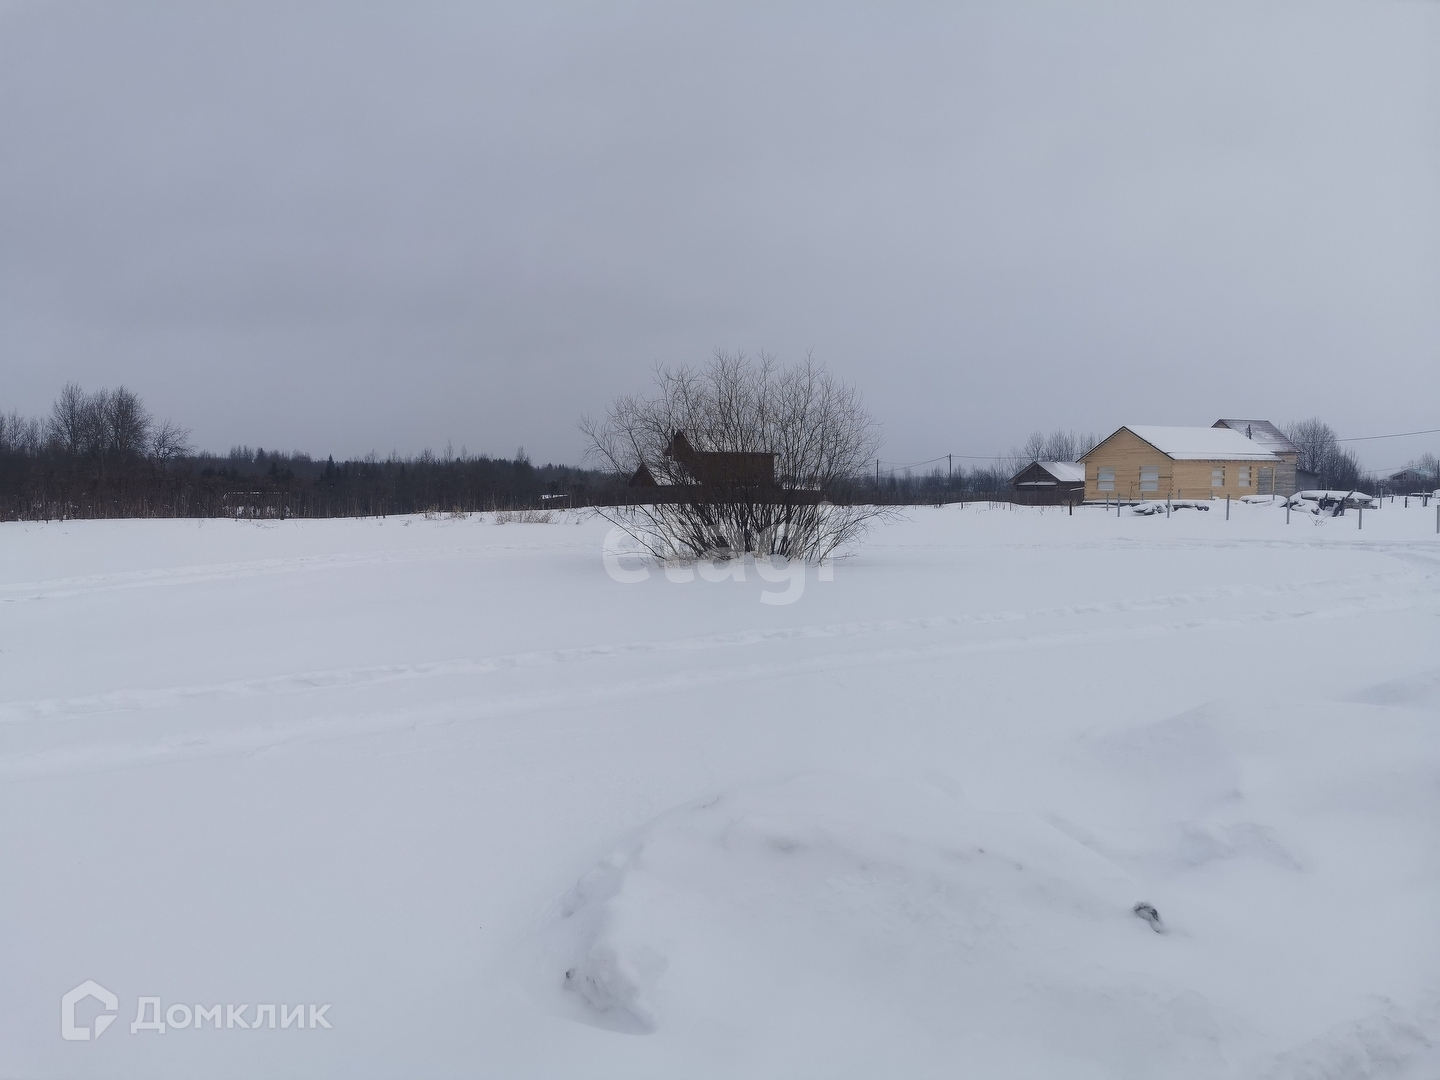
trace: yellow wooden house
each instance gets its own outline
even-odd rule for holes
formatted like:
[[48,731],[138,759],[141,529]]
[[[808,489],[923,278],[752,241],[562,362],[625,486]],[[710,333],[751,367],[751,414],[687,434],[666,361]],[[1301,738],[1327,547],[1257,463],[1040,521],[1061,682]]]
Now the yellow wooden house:
[[1285,467],[1281,458],[1241,432],[1227,427],[1123,426],[1080,458],[1084,471],[1084,497],[1087,502],[1240,497],[1275,490],[1276,470]]

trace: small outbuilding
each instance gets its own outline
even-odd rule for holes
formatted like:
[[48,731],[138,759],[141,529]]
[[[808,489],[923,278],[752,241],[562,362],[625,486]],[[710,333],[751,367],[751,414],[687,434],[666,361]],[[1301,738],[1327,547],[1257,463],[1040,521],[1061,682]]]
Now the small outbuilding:
[[1037,461],[1026,466],[1010,480],[1015,502],[1028,505],[1059,505],[1083,501],[1085,484],[1085,467],[1079,462]]

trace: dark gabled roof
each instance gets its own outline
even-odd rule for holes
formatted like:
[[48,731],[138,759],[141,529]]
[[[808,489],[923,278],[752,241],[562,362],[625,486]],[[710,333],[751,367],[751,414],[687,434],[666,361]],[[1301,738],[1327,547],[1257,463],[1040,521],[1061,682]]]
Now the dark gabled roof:
[[1258,445],[1274,453],[1281,454],[1297,454],[1301,451],[1277,426],[1267,420],[1222,419],[1215,422],[1214,427],[1226,427],[1244,434]]
[[1016,483],[1026,472],[1037,468],[1052,478],[1053,482],[1067,484],[1084,484],[1084,466],[1077,462],[1037,461],[1027,465],[1011,478],[1011,484]]
[[642,462],[630,479],[627,486],[632,488],[639,487],[654,487],[659,486],[654,476],[646,464]]

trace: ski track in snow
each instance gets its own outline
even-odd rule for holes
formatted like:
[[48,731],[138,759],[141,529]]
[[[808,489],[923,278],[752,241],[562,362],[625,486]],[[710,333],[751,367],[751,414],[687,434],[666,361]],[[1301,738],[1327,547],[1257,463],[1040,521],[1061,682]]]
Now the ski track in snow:
[[[379,552],[343,552],[115,572],[23,582],[0,582],[0,603],[66,599],[99,592],[195,584],[330,569],[344,569],[451,558],[472,559],[534,553],[533,544],[486,544],[405,548]],[[1140,538],[1120,537],[1108,540],[1076,543],[1074,550],[1112,550],[1130,548],[1150,550],[1229,549],[1237,547],[1312,550],[1330,546],[1322,542],[1331,538],[1284,540],[1169,538],[1158,541]],[[1440,560],[1432,552],[1433,546],[1423,541],[1354,539],[1344,542],[1345,550],[1388,555],[1412,561],[1431,569],[1440,569]],[[591,554],[594,546],[588,539],[569,544],[548,543],[545,550]],[[993,545],[998,550],[1041,550],[1053,547],[1052,543],[1013,543]],[[894,551],[926,551],[939,545],[893,544],[887,548]],[[1317,581],[1295,585],[1299,587],[1326,583]],[[1373,580],[1384,580],[1382,573]]]
[[[587,685],[584,689],[454,698],[439,706],[327,718],[311,717],[267,725],[249,725],[168,737],[141,747],[132,742],[100,743],[0,756],[0,780],[105,770],[206,756],[254,752],[288,743],[363,736],[400,728],[492,720],[515,715],[644,699],[663,694],[681,694],[735,683],[782,679],[866,667],[923,662],[985,652],[1062,646],[1100,640],[1121,640],[1268,623],[1349,618],[1359,614],[1406,610],[1414,607],[1409,601],[1363,599],[1295,612],[1254,612],[1143,626],[1092,629],[880,649],[728,667],[709,665],[702,671],[684,671],[663,676]],[[17,703],[0,709],[0,722],[57,720],[104,713],[146,713],[208,697],[264,697],[279,693],[343,690],[408,679],[476,675],[527,666],[685,651],[772,640],[848,636],[935,627],[936,620],[920,619],[856,626],[797,628],[787,631],[757,631],[677,642],[528,653],[482,660],[358,669],[194,687],[116,693],[64,702]],[[1016,621],[1025,615],[945,619],[938,625],[957,626]],[[1092,614],[1134,609],[1119,603],[1064,610]],[[1142,611],[1176,605],[1141,602]]]
[[[177,702],[207,697],[263,695],[329,688],[349,688],[412,679],[479,675],[510,669],[672,653],[683,653],[813,639],[855,639],[917,631],[946,631],[997,624],[1080,618],[1170,609],[1238,598],[1283,597],[1318,589],[1358,589],[1414,576],[1403,570],[1340,578],[1275,584],[1262,587],[1228,586],[1135,599],[1042,609],[749,629],[705,636],[533,651],[480,658],[456,658],[411,664],[363,666],[304,672],[211,684],[147,689],[129,689],[72,698],[0,702],[0,723],[160,708]],[[1308,611],[1241,613],[1145,629],[1147,633],[1273,620],[1326,616],[1327,612]],[[1045,634],[1028,637],[1015,637],[957,646],[941,646],[942,653],[1070,640],[1074,634]],[[1391,609],[1388,599],[1368,608],[1364,601],[1346,611]],[[857,662],[857,654],[847,653],[843,663]],[[897,653],[885,652],[884,659],[894,659]]]

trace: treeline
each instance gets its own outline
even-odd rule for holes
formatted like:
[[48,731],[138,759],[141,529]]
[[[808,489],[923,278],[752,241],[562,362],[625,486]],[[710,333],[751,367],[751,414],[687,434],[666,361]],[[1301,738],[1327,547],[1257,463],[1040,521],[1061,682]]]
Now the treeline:
[[[534,466],[521,450],[513,459],[446,453],[340,461],[237,445],[224,455],[194,450],[189,431],[168,419],[156,420],[137,395],[123,387],[89,393],[69,383],[44,419],[0,413],[0,521],[117,517],[327,517],[570,507],[624,502],[626,478],[595,470],[550,464]],[[1010,477],[1031,460],[1073,460],[1097,441],[1094,435],[1060,431],[1033,434],[1026,444],[979,468],[883,469],[834,486],[830,497],[837,502],[917,505],[1012,497]],[[1329,426],[1314,418],[1284,428],[1301,450],[1300,467],[1320,475],[1323,487],[1374,489],[1375,478],[1364,475],[1353,453],[1341,447]]]
[[857,479],[844,495],[856,502],[872,502],[884,505],[939,505],[952,502],[984,500],[1009,501],[1013,495],[1010,480],[1013,472],[1006,467],[985,467],[969,469],[957,467],[952,471],[942,468],[931,468],[925,471],[903,470],[882,472],[878,479],[872,475]]
[[136,394],[124,388],[88,393],[73,384],[65,386],[46,419],[0,413],[0,519],[38,520],[115,517],[323,517],[513,509],[587,504],[615,497],[616,481],[597,471],[554,465],[535,466],[521,451],[513,460],[448,453],[342,461],[240,446],[223,455],[194,451],[189,431],[168,420],[156,420]]
[[[369,455],[359,460],[317,460],[307,454],[238,446],[223,455],[194,449],[190,431],[167,419],[156,419],[136,394],[124,387],[89,392],[69,383],[44,419],[0,413],[0,521],[130,517],[328,517],[569,507],[624,502],[626,478],[595,470],[552,464],[535,466],[521,450],[513,459],[426,451],[411,457]],[[888,472],[858,476],[832,493],[838,501],[906,505],[1008,496],[1009,462],[994,468]]]
[[1351,450],[1341,446],[1336,433],[1329,425],[1318,417],[1286,424],[1282,430],[1300,451],[1298,468],[1319,477],[1319,486],[1323,489],[1361,490],[1375,495],[1380,489],[1379,479],[1364,471],[1356,454]]

